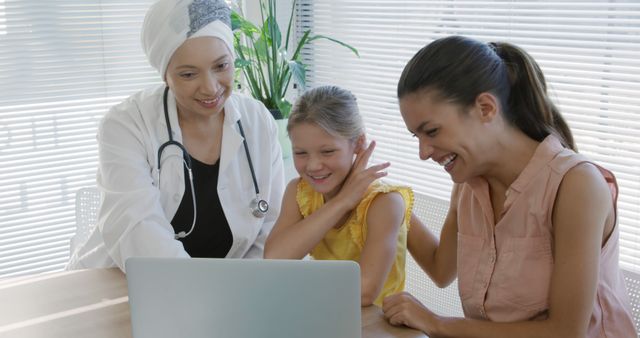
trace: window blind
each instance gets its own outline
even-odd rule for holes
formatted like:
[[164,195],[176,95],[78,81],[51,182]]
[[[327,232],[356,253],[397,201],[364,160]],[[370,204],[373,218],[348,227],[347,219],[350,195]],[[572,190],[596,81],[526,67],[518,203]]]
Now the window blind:
[[428,1],[300,0],[297,7],[299,33],[310,28],[314,34],[325,34],[353,45],[362,54],[359,59],[346,50],[318,39],[304,51],[304,58],[309,67],[307,73],[309,85],[334,84],[350,89],[356,96],[367,126],[368,136],[378,142],[372,162],[390,161],[389,181],[411,185],[417,192],[448,199],[452,185],[449,175],[433,161],[419,161],[417,141],[409,135],[399,113],[396,95],[397,81],[406,62],[422,47],[435,39],[453,34],[469,36],[484,41],[508,41],[523,47],[538,61],[546,75],[552,98],[558,105],[572,129],[580,152],[614,172],[620,185],[619,210],[621,266],[640,270],[640,141],[640,4],[636,1],[462,1],[458,0]]
[[61,269],[69,258],[69,238],[75,233],[74,199],[76,190],[84,186],[94,186],[97,163],[97,145],[95,137],[97,124],[109,108],[134,92],[160,81],[157,73],[148,65],[140,46],[139,31],[145,12],[152,0],[131,0],[126,2],[107,0],[70,0],[40,1],[0,0],[0,277],[6,277]]

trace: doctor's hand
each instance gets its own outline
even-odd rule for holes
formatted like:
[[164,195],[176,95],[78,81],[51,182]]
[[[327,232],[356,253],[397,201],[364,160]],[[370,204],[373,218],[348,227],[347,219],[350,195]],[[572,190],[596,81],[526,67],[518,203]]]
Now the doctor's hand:
[[383,170],[390,166],[390,163],[388,162],[367,167],[371,155],[376,145],[375,141],[372,141],[367,148],[359,152],[356,156],[350,172],[336,197],[350,210],[356,207],[362,199],[370,184],[377,179],[386,176],[387,172]]
[[410,294],[406,292],[400,292],[384,298],[382,309],[385,317],[391,324],[396,326],[403,325],[420,330],[428,334],[433,334],[433,329],[441,318],[428,309]]

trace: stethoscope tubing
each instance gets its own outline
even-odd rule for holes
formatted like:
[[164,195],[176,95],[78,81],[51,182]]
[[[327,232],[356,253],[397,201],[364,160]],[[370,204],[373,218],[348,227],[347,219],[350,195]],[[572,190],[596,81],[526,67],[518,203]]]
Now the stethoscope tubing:
[[[166,123],[169,140],[158,147],[157,161],[158,181],[160,180],[161,161],[162,153],[167,146],[176,146],[183,152],[183,164],[186,165],[191,192],[194,214],[192,224],[190,230],[186,233],[183,231],[175,235],[176,239],[184,238],[192,233],[195,227],[197,214],[196,209],[196,202],[193,178],[191,158],[183,144],[174,140],[168,112],[168,97],[169,87],[166,86],[163,95],[163,103],[164,115]],[[243,145],[247,159],[256,195],[255,199],[251,201],[250,205],[252,209],[252,213],[256,218],[263,218],[268,210],[268,202],[260,198],[258,184],[244,131],[240,120],[237,120],[239,131],[243,139]]]

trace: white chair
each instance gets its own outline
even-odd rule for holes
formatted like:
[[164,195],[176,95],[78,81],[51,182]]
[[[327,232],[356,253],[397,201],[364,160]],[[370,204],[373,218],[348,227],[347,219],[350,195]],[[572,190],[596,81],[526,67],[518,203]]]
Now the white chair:
[[[458,293],[457,280],[444,289],[437,287],[409,254],[407,254],[406,271],[406,281],[405,290],[410,293],[431,310],[440,315],[456,317],[463,317],[463,313]],[[438,237],[440,236],[441,228],[444,223],[449,207],[448,201],[416,193],[413,211],[418,218]]]
[[624,278],[628,294],[630,301],[632,318],[638,330],[640,327],[640,274],[635,272],[623,269]]
[[85,242],[88,238],[92,230],[96,223],[98,210],[100,203],[100,191],[95,187],[83,187],[76,192],[75,207],[76,231],[75,235],[70,240],[70,254],[72,255],[77,247]]

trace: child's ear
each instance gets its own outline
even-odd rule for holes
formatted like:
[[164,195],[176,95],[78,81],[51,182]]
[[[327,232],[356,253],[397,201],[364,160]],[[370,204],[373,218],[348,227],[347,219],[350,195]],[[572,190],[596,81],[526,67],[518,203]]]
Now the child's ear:
[[357,154],[361,152],[366,149],[366,136],[365,134],[361,134],[355,141],[355,148],[354,152]]

